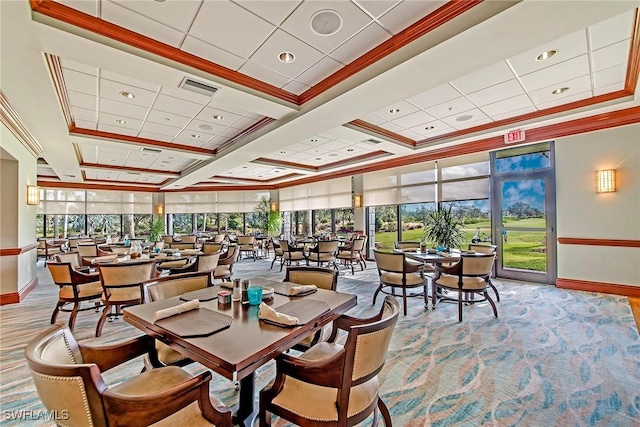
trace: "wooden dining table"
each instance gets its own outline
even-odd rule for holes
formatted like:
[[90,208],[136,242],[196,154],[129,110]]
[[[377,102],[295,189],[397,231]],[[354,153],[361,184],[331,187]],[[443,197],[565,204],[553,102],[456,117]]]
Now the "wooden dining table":
[[[256,369],[288,350],[307,336],[345,313],[358,303],[355,295],[322,289],[318,291],[307,296],[289,297],[275,293],[273,297],[263,301],[276,310],[287,303],[294,301],[312,300],[324,302],[327,310],[323,312],[308,313],[310,320],[299,326],[287,327],[277,326],[258,319],[259,306],[251,306],[237,301],[227,304],[219,303],[217,299],[200,302],[200,307],[230,316],[232,320],[230,327],[207,336],[190,338],[179,335],[153,322],[153,313],[159,310],[175,306],[184,302],[178,297],[126,308],[122,311],[124,320],[151,336],[170,346],[181,353],[233,381],[239,381],[240,389],[238,406],[234,413],[234,423],[242,425],[249,423],[255,414],[255,373]],[[286,283],[260,279],[251,279],[251,286],[273,287],[278,292]],[[217,285],[211,288],[212,295],[221,289]]]

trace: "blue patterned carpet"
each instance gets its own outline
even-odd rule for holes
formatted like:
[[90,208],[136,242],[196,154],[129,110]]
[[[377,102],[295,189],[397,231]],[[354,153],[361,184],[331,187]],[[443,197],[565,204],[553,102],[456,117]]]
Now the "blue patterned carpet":
[[[425,309],[420,298],[410,298],[408,316],[400,316],[385,367],[381,375],[381,391],[396,426],[640,426],[640,338],[627,298],[601,294],[560,290],[555,287],[508,281],[496,281],[502,300],[497,304],[499,317],[495,318],[486,302],[464,307],[464,322],[457,322],[457,307],[453,304],[440,304],[435,311]],[[23,360],[24,345],[36,333],[47,327],[57,292],[41,262],[38,266],[40,286],[19,305],[0,307],[0,425],[37,426],[52,425],[40,419],[12,419],[12,411],[34,410],[36,415],[42,408]],[[378,311],[382,297],[372,306],[372,296],[377,284],[377,270],[372,262],[367,269],[354,275],[341,271],[337,290],[358,294],[358,305],[349,314],[364,316]],[[138,331],[120,320],[106,325],[101,339],[92,338],[98,315],[89,310],[79,315],[75,333],[79,340],[89,343],[107,343],[137,335]],[[244,260],[237,264],[236,277],[249,278],[258,277],[282,280],[285,274],[278,271],[278,265],[269,271],[269,262]],[[237,395],[230,382],[214,374],[212,392],[230,406],[237,401]],[[137,360],[105,376],[108,383],[114,383],[138,374],[142,361]],[[273,375],[273,362],[258,370],[256,389],[261,389]],[[194,363],[186,369],[197,373],[205,368]],[[62,313],[58,320],[67,322],[67,314]],[[287,425],[279,420],[275,425]]]

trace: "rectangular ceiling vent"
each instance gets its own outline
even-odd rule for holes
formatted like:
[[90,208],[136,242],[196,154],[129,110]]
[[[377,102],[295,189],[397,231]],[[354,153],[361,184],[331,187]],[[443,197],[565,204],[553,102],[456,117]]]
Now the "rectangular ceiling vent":
[[381,144],[379,143],[383,142],[378,140],[372,138],[361,141],[361,142],[365,143],[376,144]]
[[152,154],[161,154],[162,152],[161,150],[157,149],[155,149],[143,147],[142,149],[141,147],[141,151],[145,153]]
[[202,95],[209,96],[213,96],[220,88],[204,83],[195,80],[187,77],[185,77],[180,84],[179,87]]

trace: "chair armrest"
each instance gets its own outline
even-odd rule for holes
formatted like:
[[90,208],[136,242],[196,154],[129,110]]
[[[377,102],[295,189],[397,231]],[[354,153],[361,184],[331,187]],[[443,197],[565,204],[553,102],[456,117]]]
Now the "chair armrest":
[[420,272],[423,270],[423,264],[421,263],[412,263],[405,260],[404,263],[404,270],[409,273]]
[[77,284],[83,284],[88,283],[95,282],[100,280],[100,275],[98,272],[94,273],[89,273],[90,267],[80,267],[88,272],[85,272],[78,269],[72,270]]
[[435,267],[436,273],[437,271],[438,276],[443,273],[448,274],[455,275],[459,275],[461,272],[461,264],[462,263],[458,262],[450,266],[445,266],[438,264]]
[[155,346],[155,340],[148,335],[144,335],[127,341],[111,345],[95,346],[84,345],[79,343],[78,345],[85,363],[93,363],[97,365],[101,371],[105,371],[141,355],[148,354],[152,362],[157,360],[157,354]]
[[159,393],[139,396],[123,395],[108,389],[103,394],[103,398],[107,412],[107,416],[111,425],[146,426],[159,421],[179,411],[192,403],[197,401],[204,417],[209,421],[217,426],[232,427],[231,410],[220,403],[213,406],[209,396],[209,385],[211,377],[211,373],[207,371],[191,378],[179,385]]
[[283,354],[276,358],[276,370],[279,376],[285,375],[309,383],[323,386],[336,388],[340,386],[342,375],[343,358],[345,357],[345,350],[342,349],[334,354],[323,359],[315,360],[302,359]]
[[377,321],[381,319],[380,313],[378,313],[372,317],[366,318],[360,318],[354,317],[344,314],[340,316],[340,317],[333,321],[332,326],[332,330],[327,342],[334,343],[339,330],[347,331],[353,326],[357,326],[370,323]]

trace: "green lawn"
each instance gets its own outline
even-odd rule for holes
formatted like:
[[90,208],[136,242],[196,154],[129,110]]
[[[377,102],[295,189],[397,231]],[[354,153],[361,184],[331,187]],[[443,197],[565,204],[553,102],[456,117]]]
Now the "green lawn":
[[[503,264],[505,268],[509,268],[536,271],[546,271],[546,249],[545,232],[509,231],[507,240],[503,248]],[[488,220],[469,225],[463,229],[465,240],[463,247],[470,243],[477,227],[480,227],[480,234],[490,235],[490,223]],[[521,220],[510,220],[505,224],[511,227],[545,227],[545,222],[544,218],[529,218]],[[393,248],[398,235],[394,232],[387,232],[383,233],[376,233],[375,241],[381,243],[388,248]],[[403,240],[412,241],[419,241],[422,233],[421,229],[403,231]]]

